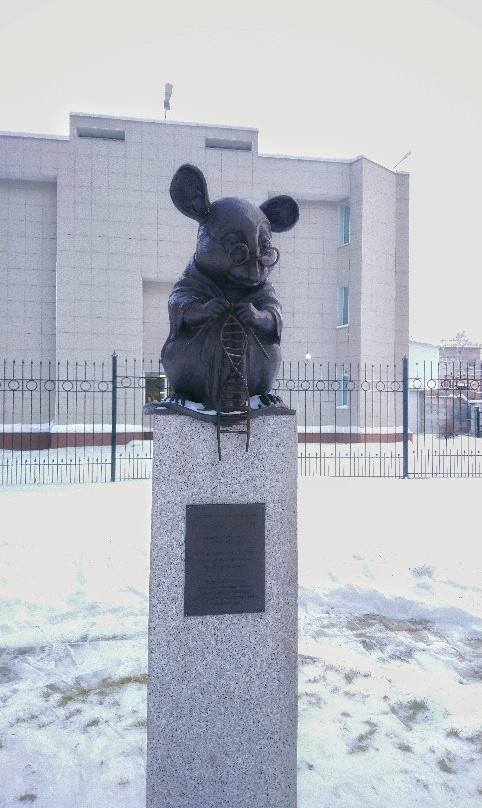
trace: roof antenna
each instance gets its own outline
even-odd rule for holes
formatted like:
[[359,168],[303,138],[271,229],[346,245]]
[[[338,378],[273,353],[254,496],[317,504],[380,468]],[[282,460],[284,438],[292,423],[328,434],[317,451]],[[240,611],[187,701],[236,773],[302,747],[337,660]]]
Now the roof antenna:
[[[394,165],[392,170],[393,170],[401,163],[410,156],[411,156],[411,151],[409,151]],[[168,86],[167,84],[166,87]],[[172,85],[171,86],[172,88]]]
[[173,86],[171,83],[166,83],[165,86],[164,109],[164,118],[166,121],[167,115],[167,111],[170,110],[170,99],[172,94]]

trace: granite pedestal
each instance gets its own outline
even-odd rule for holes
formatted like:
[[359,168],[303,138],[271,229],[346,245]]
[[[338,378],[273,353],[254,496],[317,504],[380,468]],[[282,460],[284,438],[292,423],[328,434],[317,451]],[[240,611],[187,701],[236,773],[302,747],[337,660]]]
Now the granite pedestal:
[[[215,425],[183,416],[168,414],[154,416],[154,445],[149,636],[147,798],[147,808],[296,808],[297,674],[297,576],[296,497],[297,471],[296,417],[292,415],[264,416],[252,420],[249,453],[245,451],[245,435],[222,434],[222,461],[218,460]],[[218,503],[229,504],[264,503],[265,533],[265,611],[185,616],[185,564],[186,506]]]

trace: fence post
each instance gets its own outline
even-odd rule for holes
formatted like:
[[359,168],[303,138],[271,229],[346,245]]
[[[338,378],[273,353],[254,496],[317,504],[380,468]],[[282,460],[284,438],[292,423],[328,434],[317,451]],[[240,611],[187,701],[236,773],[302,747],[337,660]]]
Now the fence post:
[[112,403],[111,412],[112,416],[111,425],[111,482],[116,481],[116,454],[117,420],[117,356],[115,352],[112,355]]
[[408,478],[409,474],[408,453],[408,401],[409,379],[409,374],[408,359],[405,355],[402,360],[402,388],[403,392],[402,405],[402,417],[403,429],[402,433],[403,459],[403,478]]

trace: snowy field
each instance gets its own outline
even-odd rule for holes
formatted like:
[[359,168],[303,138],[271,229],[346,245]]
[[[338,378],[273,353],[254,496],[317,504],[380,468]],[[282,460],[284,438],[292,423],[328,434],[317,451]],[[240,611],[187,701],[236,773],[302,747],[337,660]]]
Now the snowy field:
[[[300,542],[299,647],[299,808],[474,808],[481,803],[476,760],[482,738],[477,714],[480,703],[477,666],[478,558],[480,543],[480,480],[308,479],[299,479]],[[75,808],[144,808],[150,481],[133,481],[102,485],[13,487],[0,492],[0,807]]]

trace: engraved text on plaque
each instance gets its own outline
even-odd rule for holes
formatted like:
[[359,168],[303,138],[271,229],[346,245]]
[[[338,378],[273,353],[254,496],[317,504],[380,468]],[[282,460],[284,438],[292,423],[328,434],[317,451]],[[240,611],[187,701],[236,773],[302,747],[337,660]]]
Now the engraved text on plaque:
[[199,615],[259,612],[265,611],[265,503],[251,503],[245,504],[186,505],[185,576],[184,615]]

